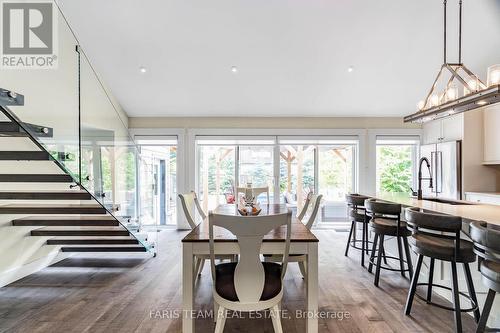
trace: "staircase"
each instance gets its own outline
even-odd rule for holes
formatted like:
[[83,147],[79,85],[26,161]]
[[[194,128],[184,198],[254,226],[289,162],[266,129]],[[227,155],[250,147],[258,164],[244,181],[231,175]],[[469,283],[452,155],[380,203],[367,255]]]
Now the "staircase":
[[[147,242],[136,238],[130,231],[84,188],[76,182],[37,140],[34,136],[23,130],[24,125],[31,126],[30,130],[39,128],[40,135],[46,136],[51,134],[51,129],[28,124],[21,125],[6,114],[12,121],[0,121],[0,219],[12,218],[12,227],[26,228],[28,237],[41,237],[47,245],[59,247],[61,252],[146,252],[151,250]],[[6,109],[0,108],[5,113]]]

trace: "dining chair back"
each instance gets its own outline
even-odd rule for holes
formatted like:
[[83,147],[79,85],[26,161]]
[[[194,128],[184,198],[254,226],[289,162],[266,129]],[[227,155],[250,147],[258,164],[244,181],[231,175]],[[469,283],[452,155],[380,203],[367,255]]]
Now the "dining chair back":
[[[313,192],[309,192],[307,196],[306,201],[303,208],[297,217],[301,221],[302,221],[310,231],[316,219],[317,214],[319,210],[321,202],[323,195],[314,194]],[[307,221],[302,220],[307,216]]]
[[281,279],[286,272],[290,245],[291,229],[291,210],[286,213],[274,215],[254,216],[234,216],[209,213],[209,247],[210,251],[212,275],[215,283],[215,253],[213,232],[214,226],[220,227],[229,231],[237,237],[240,256],[235,270],[234,279],[235,288],[238,298],[241,303],[247,303],[258,302],[264,288],[265,275],[264,268],[260,259],[260,253],[263,237],[271,231],[282,226],[286,226],[286,233],[283,259],[281,265]]
[[193,230],[197,225],[196,220],[196,215],[195,210],[197,210],[202,220],[203,220],[207,217],[202,208],[195,192],[192,191],[186,194],[180,194],[178,195],[181,201],[181,204],[187,221]]
[[[252,194],[253,197],[257,198],[260,194],[265,193],[266,193],[267,199],[267,203],[270,203],[269,188],[268,186],[264,187],[253,187],[251,188]],[[249,188],[247,187],[238,187],[236,188],[237,196],[239,193],[246,194],[246,190],[247,192]]]

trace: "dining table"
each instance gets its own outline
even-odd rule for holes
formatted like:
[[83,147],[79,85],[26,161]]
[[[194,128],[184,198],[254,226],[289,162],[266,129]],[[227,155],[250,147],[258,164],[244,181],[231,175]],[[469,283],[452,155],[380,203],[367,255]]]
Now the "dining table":
[[[302,222],[292,215],[290,247],[289,254],[302,254],[306,256],[305,303],[304,315],[307,333],[318,333],[318,239]],[[183,301],[182,332],[187,333],[195,333],[195,311],[194,296],[196,275],[194,271],[195,267],[195,255],[209,255],[209,230],[207,217],[182,239],[182,290]],[[226,229],[214,226],[214,254],[239,255],[239,248],[236,237]],[[261,254],[284,254],[286,235],[286,226],[282,226],[273,230],[264,236],[261,248]],[[261,210],[260,215],[275,215],[285,213],[288,209],[285,204],[265,204],[260,206]],[[237,204],[221,204],[212,212],[220,214],[239,216]]]

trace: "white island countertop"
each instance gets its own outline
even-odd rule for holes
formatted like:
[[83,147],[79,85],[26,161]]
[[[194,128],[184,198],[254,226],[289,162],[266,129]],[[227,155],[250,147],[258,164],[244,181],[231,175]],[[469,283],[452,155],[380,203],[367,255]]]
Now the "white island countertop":
[[400,204],[406,207],[417,207],[436,212],[458,216],[459,216],[467,220],[484,221],[492,225],[500,227],[500,206],[484,204],[480,204],[464,201],[465,205],[455,205],[424,200],[418,200],[406,193],[375,193],[377,194],[362,193],[362,194],[379,199]]

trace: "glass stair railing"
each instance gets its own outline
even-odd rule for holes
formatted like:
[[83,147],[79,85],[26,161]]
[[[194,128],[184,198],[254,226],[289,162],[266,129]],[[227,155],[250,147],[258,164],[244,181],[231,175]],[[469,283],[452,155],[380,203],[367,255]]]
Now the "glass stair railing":
[[[139,150],[127,129],[127,117],[105,87],[87,57],[60,10],[58,10],[59,45],[58,68],[43,70],[11,70],[0,69],[0,107],[0,137],[19,137],[26,136],[37,146],[38,152],[34,154],[41,158],[47,155],[65,173],[60,175],[26,175],[28,181],[50,180],[56,183],[66,181],[70,178],[74,189],[88,192],[92,199],[104,208],[107,214],[114,217],[148,251],[155,253],[156,233],[148,233],[143,230],[141,223],[141,203],[139,199],[138,178],[140,172],[155,172],[145,167]],[[17,175],[3,175],[9,179],[23,180]],[[29,194],[17,194],[17,196],[29,196]]]

